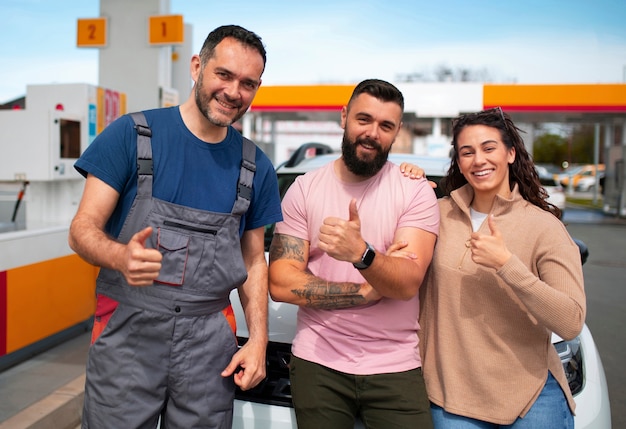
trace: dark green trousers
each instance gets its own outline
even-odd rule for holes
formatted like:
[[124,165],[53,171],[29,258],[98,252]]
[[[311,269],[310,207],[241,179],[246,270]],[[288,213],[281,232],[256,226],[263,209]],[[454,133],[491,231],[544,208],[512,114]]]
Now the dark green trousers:
[[398,373],[367,375],[353,375],[344,373],[292,356],[290,367],[291,391],[299,429],[352,429],[358,417],[367,429],[429,429],[433,428],[430,412],[430,406],[420,368]]

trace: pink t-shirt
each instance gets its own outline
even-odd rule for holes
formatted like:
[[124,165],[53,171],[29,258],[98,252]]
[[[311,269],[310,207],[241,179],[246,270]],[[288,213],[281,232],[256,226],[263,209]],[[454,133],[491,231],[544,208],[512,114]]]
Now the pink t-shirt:
[[[410,180],[402,175],[398,166],[389,161],[377,175],[359,183],[340,182],[334,171],[333,163],[297,178],[285,195],[282,206],[284,221],[276,224],[276,232],[310,241],[308,268],[315,276],[332,281],[364,282],[362,275],[350,263],[334,259],[318,249],[318,233],[323,220],[330,216],[348,219],[350,200],[355,197],[361,223],[361,235],[382,254],[392,244],[396,230],[402,227],[413,227],[437,234],[439,225],[439,210],[435,194],[426,180]],[[295,356],[347,373],[362,375],[407,371],[421,366],[417,337],[419,309],[418,296],[406,301],[385,298],[376,303],[347,309],[323,310],[299,307],[296,333],[292,349]]]

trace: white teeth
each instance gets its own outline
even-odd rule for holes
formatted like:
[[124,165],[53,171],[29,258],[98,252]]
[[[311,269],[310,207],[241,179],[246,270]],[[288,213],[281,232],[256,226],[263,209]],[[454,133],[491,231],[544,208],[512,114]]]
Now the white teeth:
[[483,176],[488,174],[493,170],[483,170],[485,171],[475,172],[473,173],[474,175],[479,176]]
[[219,104],[224,107],[228,109],[231,109],[235,107],[229,104],[225,103],[224,103],[220,101],[218,101]]

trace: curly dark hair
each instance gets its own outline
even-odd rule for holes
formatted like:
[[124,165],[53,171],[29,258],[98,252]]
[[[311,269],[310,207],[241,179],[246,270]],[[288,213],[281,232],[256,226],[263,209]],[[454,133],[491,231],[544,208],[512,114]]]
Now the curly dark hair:
[[448,195],[452,191],[468,183],[458,167],[458,154],[457,147],[459,134],[465,127],[473,125],[483,125],[498,129],[503,142],[509,149],[514,148],[516,152],[515,160],[509,167],[509,186],[511,190],[517,182],[521,197],[540,208],[554,214],[557,218],[561,219],[561,210],[547,201],[548,193],[541,184],[538,174],[531,156],[526,149],[520,132],[525,132],[516,126],[508,115],[499,107],[491,109],[485,110],[479,112],[462,115],[452,121],[453,135],[450,167],[442,183],[444,193]]
[[263,64],[266,65],[266,51],[261,39],[257,34],[242,27],[237,25],[225,25],[217,28],[210,32],[204,42],[199,54],[203,67],[214,55],[216,46],[224,39],[230,37],[235,39],[245,46],[257,50],[263,59]]

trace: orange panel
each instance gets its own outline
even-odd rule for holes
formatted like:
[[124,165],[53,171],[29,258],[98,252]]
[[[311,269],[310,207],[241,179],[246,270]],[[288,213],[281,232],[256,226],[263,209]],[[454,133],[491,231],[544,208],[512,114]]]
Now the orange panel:
[[7,272],[7,337],[6,352],[10,353],[88,319],[93,315],[95,308],[95,281],[98,269],[82,260],[76,255],[68,256],[9,270]]
[[105,112],[105,89],[101,87],[97,87],[96,104],[96,133],[98,134],[103,131],[106,125]]
[[107,44],[107,17],[99,17],[97,18],[87,18],[85,19],[79,18],[77,22],[77,47],[105,47]]
[[7,308],[6,296],[7,274],[5,270],[0,273],[0,356],[6,355],[6,320],[7,316],[6,312]]
[[120,116],[126,114],[127,112],[127,98],[125,93],[119,93],[120,100],[119,101],[119,109],[120,107],[119,114]]
[[626,84],[599,84],[545,85],[493,85],[484,85],[483,104],[485,108],[500,106],[508,110],[539,111],[548,111],[553,110],[595,112],[599,111],[616,112],[626,111]]
[[149,41],[150,45],[159,45],[180,44],[184,43],[184,24],[182,15],[161,15],[157,16],[149,16]]
[[252,111],[286,111],[309,110],[340,110],[348,101],[354,89],[354,85],[316,85],[314,86],[261,86],[258,91],[251,108]]

